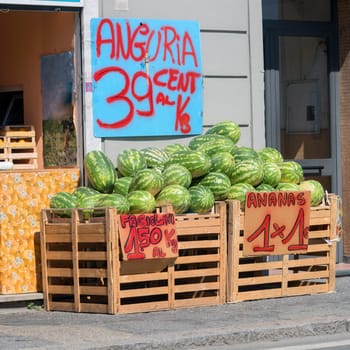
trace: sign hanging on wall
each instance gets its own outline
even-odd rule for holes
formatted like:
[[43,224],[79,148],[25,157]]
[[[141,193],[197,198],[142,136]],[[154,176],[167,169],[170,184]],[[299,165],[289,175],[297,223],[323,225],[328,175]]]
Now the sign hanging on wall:
[[246,195],[245,212],[243,254],[244,256],[296,254],[303,254],[307,253],[308,245],[308,237],[310,214],[310,191],[300,192],[295,192],[248,192]]
[[192,21],[142,20],[138,19],[102,18],[93,18],[91,22],[92,82],[92,94],[94,133],[95,137],[161,136],[174,135],[190,135],[202,133],[203,93],[202,65],[200,50],[200,36],[199,23]]

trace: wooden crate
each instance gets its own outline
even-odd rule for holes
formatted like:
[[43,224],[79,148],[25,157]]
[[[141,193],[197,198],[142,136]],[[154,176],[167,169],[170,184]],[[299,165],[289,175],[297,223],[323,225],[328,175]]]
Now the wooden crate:
[[264,256],[248,257],[243,257],[244,214],[238,201],[228,201],[228,210],[227,214],[228,222],[227,228],[228,232],[228,261],[227,302],[237,302],[247,300],[252,300],[330,292],[335,291],[335,279],[337,224],[337,199],[335,195],[329,195],[329,204],[311,208],[308,248],[307,254],[284,255],[268,257]]
[[[179,257],[164,264],[158,260],[158,269],[151,265],[156,261],[121,261],[115,209],[105,208],[105,214],[98,220],[91,218],[87,221],[82,219],[81,209],[73,210],[71,218],[62,219],[55,216],[55,210],[45,210],[42,214],[41,240],[44,302],[47,310],[105,313],[127,313],[174,309],[179,308],[223,304],[226,296],[225,282],[226,270],[226,203],[216,203],[212,213],[176,215],[176,226],[178,241]],[[98,252],[93,251],[98,242]]]
[[35,130],[33,126],[29,125],[9,125],[1,128],[0,131],[0,137],[3,142],[3,153],[0,146],[0,159],[7,161],[13,162],[13,169],[38,169],[38,156],[36,143],[35,138]]

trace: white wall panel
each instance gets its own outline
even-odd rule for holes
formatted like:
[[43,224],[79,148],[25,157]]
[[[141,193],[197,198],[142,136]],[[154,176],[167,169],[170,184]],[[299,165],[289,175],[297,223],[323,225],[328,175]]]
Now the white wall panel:
[[204,81],[204,95],[203,99],[204,103],[204,108],[203,125],[212,125],[220,121],[231,120],[239,124],[249,124],[251,115],[250,94],[250,85],[248,79],[242,79],[228,78],[224,79],[216,78],[206,78]]
[[[103,17],[137,18],[154,19],[171,19],[194,20],[199,21],[201,29],[231,30],[240,31],[248,31],[248,7],[247,0],[154,0],[123,0],[122,2],[117,0],[103,0],[101,3],[101,12]],[[117,10],[119,4],[127,4],[129,10]]]

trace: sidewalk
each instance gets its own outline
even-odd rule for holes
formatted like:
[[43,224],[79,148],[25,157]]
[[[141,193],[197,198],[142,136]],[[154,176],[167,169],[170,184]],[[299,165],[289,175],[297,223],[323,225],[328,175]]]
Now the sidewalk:
[[85,314],[43,311],[37,308],[17,307],[0,304],[0,349],[31,349],[35,350],[54,349],[90,350],[105,349],[186,349],[214,345],[242,344],[255,341],[274,340],[291,337],[348,332],[350,328],[350,276],[347,269],[338,267],[336,283],[336,292],[332,293],[251,301],[216,306],[122,315]]

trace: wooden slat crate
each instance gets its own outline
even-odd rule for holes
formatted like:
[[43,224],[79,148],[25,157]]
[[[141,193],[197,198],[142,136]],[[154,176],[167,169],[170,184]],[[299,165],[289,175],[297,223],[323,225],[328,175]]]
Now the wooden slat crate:
[[228,223],[227,227],[228,233],[228,261],[227,302],[237,302],[247,300],[252,300],[330,292],[335,291],[336,244],[337,230],[337,201],[336,196],[331,194],[329,198],[329,204],[311,208],[308,247],[308,252],[304,254],[284,255],[269,257],[265,256],[249,257],[243,257],[244,214],[238,201],[228,201]]
[[82,210],[70,210],[71,218],[63,219],[58,216],[63,211],[43,210],[41,214],[41,256],[44,302],[47,310],[105,313],[115,313],[114,292],[113,283],[116,283],[114,272],[113,259],[118,249],[116,243],[115,210],[106,208],[101,217],[85,220]]
[[[130,313],[223,304],[226,297],[225,279],[226,275],[226,203],[217,202],[212,213],[176,215],[176,226],[178,241],[179,257],[164,264],[159,262],[160,269],[148,266],[146,261],[121,261],[115,210],[111,208],[105,208],[106,212],[96,224],[92,218],[87,221],[82,220],[81,209],[74,209],[71,218],[62,219],[54,217],[55,210],[43,210],[41,237],[44,302],[47,310],[105,313]],[[93,248],[98,245],[99,249],[96,253]],[[151,259],[148,263],[155,263]]]
[[[225,203],[217,202],[214,207],[212,213],[204,214],[188,214],[176,215],[176,227],[178,240],[179,256],[175,261],[159,272],[143,274],[121,274],[122,267],[117,269],[117,277],[118,283],[116,295],[117,313],[125,313],[173,309],[224,304],[226,295],[226,212]],[[129,262],[117,262],[123,265]]]
[[34,169],[38,168],[38,156],[35,138],[35,130],[33,126],[29,125],[10,125],[0,128],[0,137],[4,143],[4,148],[3,157],[1,157],[1,152],[0,155],[1,159],[12,162],[13,164],[13,169]]

